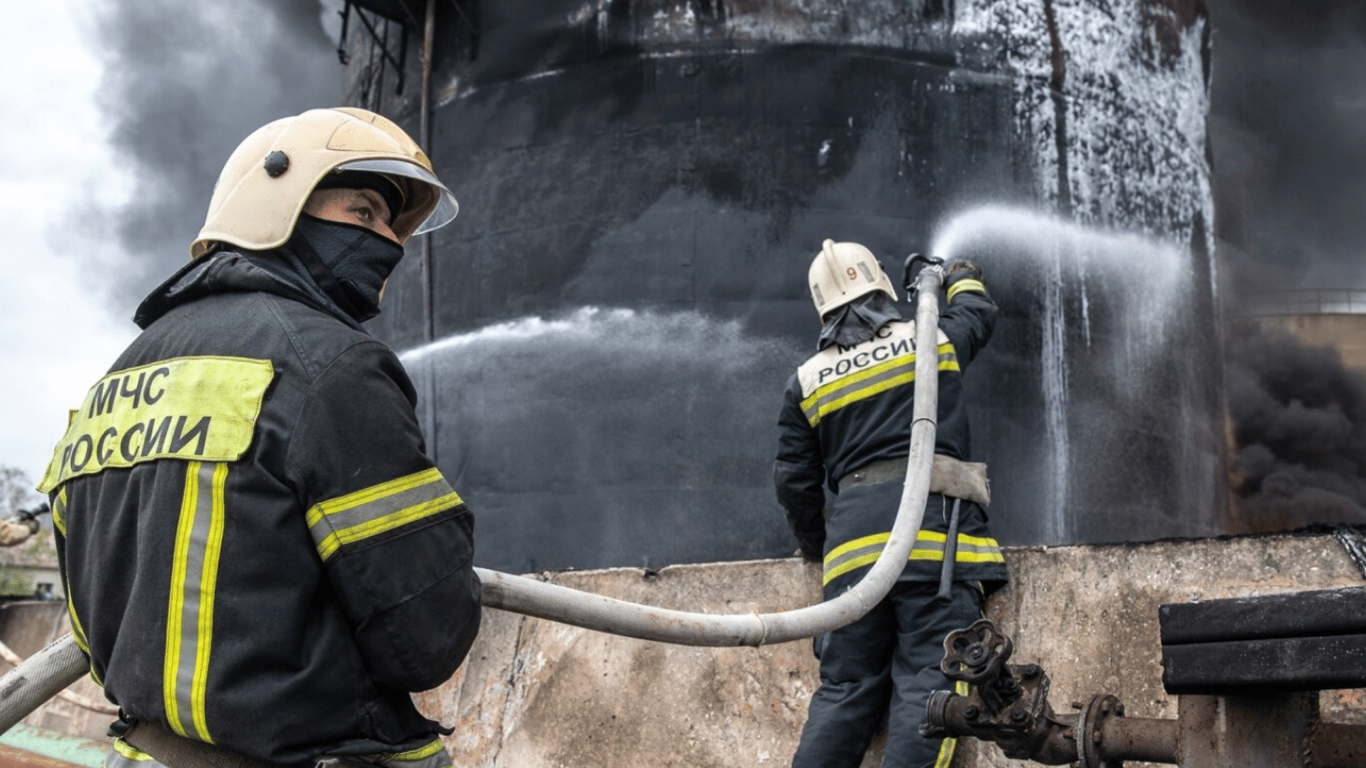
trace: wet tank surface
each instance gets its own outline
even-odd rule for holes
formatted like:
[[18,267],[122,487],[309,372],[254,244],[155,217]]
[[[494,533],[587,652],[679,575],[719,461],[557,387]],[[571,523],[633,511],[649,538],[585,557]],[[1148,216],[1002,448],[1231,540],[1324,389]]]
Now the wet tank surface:
[[818,323],[804,283],[809,260],[827,236],[869,245],[898,284],[906,255],[922,250],[979,262],[1003,311],[994,340],[967,374],[976,458],[991,466],[993,529],[1004,544],[1116,541],[1219,534],[1225,530],[1223,404],[1208,226],[1213,212],[1205,144],[1209,32],[1203,3],[1194,0],[800,3],[527,0],[436,4],[424,122],[421,65],[423,2],[386,8],[408,22],[404,93],[378,64],[379,45],[355,35],[347,82],[352,101],[387,113],[427,138],[436,169],[461,199],[461,217],[410,252],[390,283],[375,333],[398,348],[419,386],[430,451],[478,516],[479,565],[508,571],[681,563],[787,556],[795,549],[770,486],[777,411],[786,379],[813,350]]

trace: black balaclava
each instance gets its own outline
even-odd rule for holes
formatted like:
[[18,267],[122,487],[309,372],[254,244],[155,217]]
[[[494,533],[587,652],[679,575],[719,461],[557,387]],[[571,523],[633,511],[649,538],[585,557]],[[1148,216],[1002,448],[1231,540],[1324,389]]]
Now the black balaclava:
[[850,347],[872,338],[879,329],[889,322],[903,318],[891,297],[880,291],[873,291],[833,310],[825,316],[818,342],[818,349],[824,349],[833,344]]
[[359,225],[332,221],[302,213],[288,245],[301,259],[319,285],[346,313],[360,323],[379,315],[379,297],[385,281],[403,257],[404,249],[399,243]]

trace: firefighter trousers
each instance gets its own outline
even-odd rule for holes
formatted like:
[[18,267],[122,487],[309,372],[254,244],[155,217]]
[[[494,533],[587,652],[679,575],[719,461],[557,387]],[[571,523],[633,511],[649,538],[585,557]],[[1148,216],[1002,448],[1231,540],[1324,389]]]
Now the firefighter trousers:
[[900,582],[895,584],[888,596],[857,622],[817,637],[815,643],[820,671],[820,685],[811,698],[807,719],[792,764],[793,768],[858,768],[873,738],[885,722],[888,736],[882,768],[939,768],[948,766],[956,743],[953,739],[924,739],[919,733],[929,694],[935,690],[954,690],[956,685],[939,671],[945,635],[967,627],[982,616],[983,598],[979,585],[954,581],[950,600],[936,600],[937,582]]

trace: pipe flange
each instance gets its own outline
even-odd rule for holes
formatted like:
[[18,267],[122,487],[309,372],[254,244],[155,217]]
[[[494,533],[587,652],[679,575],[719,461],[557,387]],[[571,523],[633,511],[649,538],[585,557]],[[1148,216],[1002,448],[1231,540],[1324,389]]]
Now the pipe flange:
[[1102,759],[1102,728],[1109,718],[1123,716],[1124,707],[1114,695],[1097,695],[1092,698],[1083,709],[1076,724],[1075,729],[1078,759],[1082,768],[1123,768],[1123,762],[1119,760],[1111,760],[1107,761]]

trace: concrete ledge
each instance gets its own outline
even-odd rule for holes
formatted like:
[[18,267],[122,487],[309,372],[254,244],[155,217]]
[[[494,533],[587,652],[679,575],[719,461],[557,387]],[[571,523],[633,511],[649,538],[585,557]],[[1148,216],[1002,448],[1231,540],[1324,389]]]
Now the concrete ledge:
[[[446,740],[460,768],[770,767],[788,765],[818,678],[808,640],[750,649],[691,648],[616,637],[490,609],[469,660],[450,682],[415,697],[428,715],[456,729]],[[1178,700],[1163,691],[1158,608],[1161,604],[1359,586],[1366,580],[1332,535],[1269,535],[1120,545],[1012,548],[1005,551],[1013,582],[991,598],[987,612],[1015,642],[1014,662],[1040,662],[1052,678],[1052,701],[1060,711],[1099,692],[1118,696],[1133,717],[1175,718]],[[556,583],[637,602],[714,613],[768,612],[796,608],[820,600],[818,567],[790,559],[671,567],[657,572],[633,569],[547,574]],[[67,630],[60,603],[10,606],[9,639],[24,656]],[[58,698],[25,720],[28,725],[99,739],[111,717]],[[1321,691],[1320,706],[1326,722],[1366,724],[1366,690]],[[1031,764],[1006,760],[995,746],[969,741],[961,744],[956,766],[1003,768]],[[101,696],[87,677],[74,686],[81,695],[98,703]],[[879,765],[881,745],[876,742],[864,766]]]
[[[470,768],[582,768],[606,766],[755,767],[788,766],[818,677],[809,641],[800,641],[753,649],[694,648],[620,638],[490,609],[471,657],[451,682],[417,697],[425,712],[457,730],[447,741],[458,765]],[[1014,662],[1036,661],[1052,676],[1053,702],[1060,711],[1099,692],[1115,694],[1133,717],[1175,718],[1178,701],[1162,689],[1158,605],[1168,603],[1361,585],[1364,577],[1333,536],[1281,535],[1093,546],[1012,548],[1005,553],[1014,581],[990,600],[988,613],[1015,642]],[[670,567],[657,572],[632,569],[547,574],[543,577],[569,587],[664,607],[719,613],[767,612],[796,608],[819,600],[819,568],[794,559]],[[1320,696],[1325,721],[1366,723],[1366,700],[1361,691],[1326,691]],[[1005,759],[993,745],[968,742],[961,745],[958,766],[1029,766]],[[864,764],[879,765],[879,743]]]

